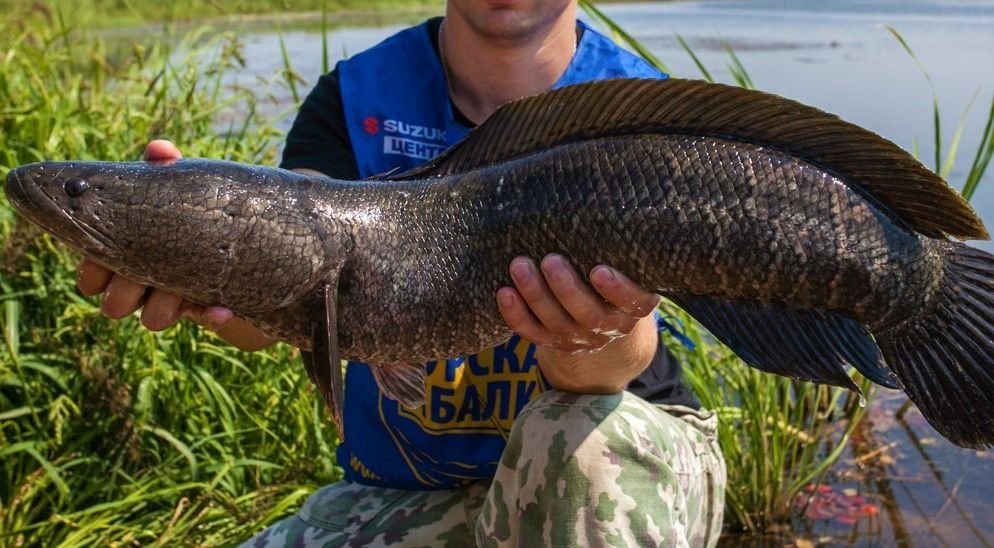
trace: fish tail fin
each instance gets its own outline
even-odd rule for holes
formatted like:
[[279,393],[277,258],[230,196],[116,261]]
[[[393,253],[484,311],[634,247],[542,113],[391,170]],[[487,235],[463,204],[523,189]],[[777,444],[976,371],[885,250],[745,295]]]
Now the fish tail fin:
[[889,366],[902,382],[905,390],[932,426],[945,437],[960,446],[981,449],[994,445],[994,321],[994,255],[959,243],[950,243],[948,247],[944,275],[928,313],[876,334],[876,339]]

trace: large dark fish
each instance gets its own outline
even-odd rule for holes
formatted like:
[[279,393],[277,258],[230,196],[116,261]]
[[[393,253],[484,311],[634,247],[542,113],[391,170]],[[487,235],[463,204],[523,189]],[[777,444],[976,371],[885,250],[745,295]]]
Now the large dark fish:
[[937,430],[957,444],[977,448],[994,445],[994,256],[948,239],[987,238],[987,232],[969,205],[942,180],[893,143],[821,111],[768,94],[714,84],[675,80],[609,80],[566,88],[506,105],[453,149],[421,168],[384,180],[352,182],[310,177],[272,168],[206,160],[185,160],[172,163],[42,163],[21,167],[7,176],[5,191],[20,213],[74,248],[128,276],[203,304],[224,304],[269,333],[313,353],[307,367],[334,412],[342,404],[340,356],[371,362],[382,388],[408,406],[423,401],[423,372],[416,362],[477,352],[510,337],[494,303],[494,291],[510,282],[505,269],[514,256],[561,252],[582,271],[606,262],[679,304],[752,366],[783,375],[856,389],[845,368],[851,366],[881,385],[903,388]]

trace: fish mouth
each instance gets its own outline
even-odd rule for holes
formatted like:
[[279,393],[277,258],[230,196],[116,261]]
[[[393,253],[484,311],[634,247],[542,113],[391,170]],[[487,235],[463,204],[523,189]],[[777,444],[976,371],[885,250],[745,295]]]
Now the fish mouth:
[[15,208],[18,212],[22,212],[22,207],[24,191],[22,182],[18,173],[20,169],[13,169],[6,176],[4,187],[5,193],[9,201]]
[[[102,258],[112,258],[121,255],[121,249],[110,239],[99,231],[76,218],[59,203],[32,174],[32,166],[28,165],[15,169],[8,173],[4,183],[4,190],[8,200],[19,215],[48,232],[64,243],[83,254]],[[58,181],[61,170],[49,179]]]
[[[45,229],[44,223],[38,220],[36,211],[40,192],[36,185],[30,184],[25,184],[24,179],[29,178],[26,172],[27,166],[12,170],[7,174],[4,185],[4,190],[8,200],[18,214]],[[43,201],[48,201],[47,195]]]

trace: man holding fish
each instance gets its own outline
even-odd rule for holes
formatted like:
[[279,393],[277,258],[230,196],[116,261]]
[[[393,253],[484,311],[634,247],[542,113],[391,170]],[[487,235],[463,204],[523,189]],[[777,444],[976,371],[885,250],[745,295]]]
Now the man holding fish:
[[[366,363],[348,363],[343,418],[347,435],[337,452],[347,480],[325,487],[310,497],[298,515],[280,522],[247,543],[251,546],[304,545],[594,545],[713,545],[720,534],[726,471],[715,438],[715,416],[702,410],[681,385],[679,365],[659,343],[655,310],[658,299],[606,264],[580,274],[560,256],[518,257],[507,266],[515,286],[501,288],[494,297],[505,322],[517,335],[492,351],[427,364],[426,404],[414,410],[384,396]],[[507,101],[575,83],[614,77],[666,77],[577,20],[576,0],[449,0],[444,18],[431,19],[339,64],[333,72],[322,77],[305,102],[287,139],[282,168],[354,180],[417,166],[448,148]],[[88,296],[103,293],[102,312],[121,319],[142,308],[141,321],[151,330],[165,329],[184,317],[211,328],[234,346],[252,352],[275,341],[222,307],[200,307],[164,290],[150,289],[84,259],[77,284]],[[168,141],[152,141],[144,154],[148,161],[178,159],[181,152]]]

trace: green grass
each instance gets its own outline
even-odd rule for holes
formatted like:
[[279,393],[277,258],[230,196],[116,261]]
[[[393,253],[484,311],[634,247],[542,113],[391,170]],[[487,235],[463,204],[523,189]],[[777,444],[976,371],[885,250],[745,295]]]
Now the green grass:
[[[95,301],[78,296],[73,288],[76,257],[15,217],[6,202],[0,199],[0,290],[0,545],[171,544],[175,542],[217,544],[244,538],[297,507],[314,488],[341,477],[334,461],[335,433],[309,383],[296,365],[296,351],[286,346],[253,354],[237,353],[190,323],[157,335],[144,330],[134,318],[115,323],[100,316]],[[272,165],[278,133],[254,115],[256,98],[245,91],[223,100],[220,74],[240,68],[234,37],[216,38],[221,55],[203,67],[191,58],[170,62],[163,46],[136,46],[129,55],[112,61],[101,42],[74,31],[57,31],[0,20],[0,173],[25,162],[73,158],[119,160],[139,158],[144,143],[156,135],[174,139],[189,156],[221,157]],[[213,120],[228,108],[244,114],[238,124],[219,134]]]
[[[144,330],[134,317],[116,323],[101,316],[94,301],[75,294],[73,269],[77,258],[17,218],[0,198],[0,519],[0,545],[223,544],[241,540],[297,508],[316,487],[341,477],[334,460],[335,434],[292,349],[283,345],[251,355],[235,351],[189,323],[157,335]],[[136,160],[148,139],[165,136],[179,143],[185,154],[273,165],[279,133],[257,115],[258,96],[241,89],[229,97],[221,76],[243,68],[237,37],[192,34],[174,50],[191,51],[186,58],[171,60],[169,46],[150,42],[115,49],[64,21],[64,11],[29,8],[30,16],[4,11],[10,2],[0,4],[0,58],[0,177],[11,167],[38,160],[81,159]],[[687,364],[685,374],[704,404],[721,416],[720,437],[730,472],[726,529],[761,531],[794,515],[789,502],[805,483],[819,481],[844,449],[847,437],[864,413],[853,396],[839,390],[791,381],[749,369],[679,311],[671,311],[685,322],[688,335],[698,343],[694,351],[672,345]],[[991,159],[991,115],[966,184],[972,192]],[[268,91],[299,94],[289,66]],[[730,57],[739,84],[752,85],[742,64]],[[135,4],[91,0],[81,10],[112,4],[119,11]],[[216,122],[222,112],[239,121],[219,131]],[[201,51],[217,52],[206,63],[195,61]],[[938,155],[947,170],[954,158]]]
[[[968,104],[957,125],[943,156],[943,124],[938,95],[933,81],[927,69],[915,53],[910,45],[898,30],[890,26],[886,26],[887,31],[894,37],[917,66],[927,82],[932,93],[932,112],[933,140],[935,151],[933,170],[947,180],[951,174],[959,151],[959,146],[965,127],[966,117],[973,105],[973,100]],[[980,181],[987,170],[994,154],[994,95],[991,103],[978,147],[963,183],[961,193],[967,200],[971,199]],[[914,151],[917,157],[917,141],[915,141]]]
[[158,22],[182,22],[255,15],[277,16],[305,12],[319,12],[325,9],[332,13],[345,12],[376,12],[433,8],[441,8],[445,0],[203,0],[186,0],[164,1],[142,0],[52,0],[38,1],[16,0],[0,0],[0,13],[29,9],[50,14],[61,13],[72,13],[74,25],[100,28]]
[[[866,412],[866,399],[861,403],[858,395],[838,388],[791,380],[765,373],[747,366],[724,346],[714,344],[713,338],[682,311],[672,306],[670,313],[687,327],[685,332],[695,344],[695,350],[670,345],[684,365],[685,377],[704,407],[715,411],[719,418],[719,441],[728,467],[729,483],[726,495],[726,530],[762,532],[774,525],[787,521],[795,512],[792,502],[806,485],[821,482],[830,468],[843,453],[850,437]],[[866,398],[872,396],[872,382],[857,380]]]

